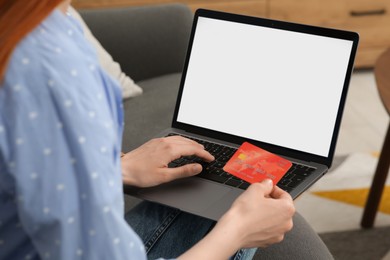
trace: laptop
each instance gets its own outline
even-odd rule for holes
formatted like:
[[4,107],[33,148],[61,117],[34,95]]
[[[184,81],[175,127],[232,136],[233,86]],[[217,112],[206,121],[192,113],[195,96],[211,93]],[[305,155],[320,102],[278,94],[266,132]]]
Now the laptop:
[[200,162],[203,166],[203,171],[199,175],[150,188],[125,187],[126,192],[143,199],[178,208],[184,211],[212,219],[217,220],[229,209],[233,201],[250,185],[223,171],[223,166],[243,142],[248,142],[292,161],[293,165],[287,174],[279,181],[278,186],[287,191],[295,199],[323,176],[331,166],[359,38],[357,33],[226,13],[201,9],[195,12],[194,20],[171,128],[165,130],[158,136],[180,135],[200,142],[216,157],[216,161],[208,164],[193,156],[180,158],[170,163],[169,167],[177,167],[190,162]]

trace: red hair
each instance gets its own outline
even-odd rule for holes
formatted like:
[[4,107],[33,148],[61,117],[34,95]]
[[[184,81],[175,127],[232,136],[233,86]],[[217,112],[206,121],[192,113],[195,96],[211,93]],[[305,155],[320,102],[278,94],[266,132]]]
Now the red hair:
[[0,0],[0,82],[2,81],[10,58],[13,51],[20,41],[46,18],[63,0]]

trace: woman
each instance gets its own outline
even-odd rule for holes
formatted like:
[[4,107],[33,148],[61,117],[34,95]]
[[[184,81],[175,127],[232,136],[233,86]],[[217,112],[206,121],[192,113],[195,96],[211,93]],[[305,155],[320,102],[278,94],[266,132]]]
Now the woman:
[[[122,110],[120,88],[100,67],[94,51],[86,41],[78,23],[66,13],[70,1],[54,0],[2,0],[0,4],[0,206],[0,259],[144,259],[148,257],[178,257],[182,259],[225,259],[232,256],[236,259],[251,259],[256,249],[240,249],[263,247],[282,241],[285,233],[291,229],[294,208],[291,197],[267,180],[262,183],[252,185],[236,201],[231,208],[217,223],[169,208],[149,203],[142,203],[123,218],[123,204],[122,183],[143,187],[153,186],[179,178],[195,175],[201,171],[201,165],[194,164],[172,169],[166,167],[169,162],[182,156],[196,155],[208,161],[215,159],[202,146],[188,139],[177,137],[155,139],[120,158],[122,128]],[[294,246],[279,246],[264,251],[263,256],[275,257],[286,253],[293,254]],[[314,235],[314,242],[323,248],[320,254],[326,260],[331,255]],[[298,254],[301,259],[319,257],[315,254]]]

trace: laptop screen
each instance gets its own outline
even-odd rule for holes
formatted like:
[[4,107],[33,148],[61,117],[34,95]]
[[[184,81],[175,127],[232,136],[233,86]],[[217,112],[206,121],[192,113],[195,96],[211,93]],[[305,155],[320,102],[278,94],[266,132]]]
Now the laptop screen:
[[328,157],[351,53],[353,41],[235,22],[203,17],[198,17],[179,108],[177,114],[177,122],[217,131],[321,156]]

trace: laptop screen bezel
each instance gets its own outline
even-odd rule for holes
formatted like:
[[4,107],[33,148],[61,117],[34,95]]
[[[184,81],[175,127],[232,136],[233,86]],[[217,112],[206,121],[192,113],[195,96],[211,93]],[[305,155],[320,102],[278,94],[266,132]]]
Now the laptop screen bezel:
[[[172,127],[184,130],[195,134],[207,136],[213,138],[222,140],[239,145],[246,141],[280,155],[290,157],[309,162],[314,162],[331,167],[336,145],[347,94],[358,44],[359,36],[357,33],[353,32],[321,27],[300,24],[261,18],[239,15],[203,9],[198,9],[195,13],[182,75],[175,109],[172,122]],[[223,133],[213,130],[184,123],[177,121],[183,90],[191,54],[195,34],[199,17],[209,18],[265,27],[303,33],[352,41],[352,47],[349,60],[340,101],[330,145],[329,151],[327,157],[321,156],[268,143]]]

